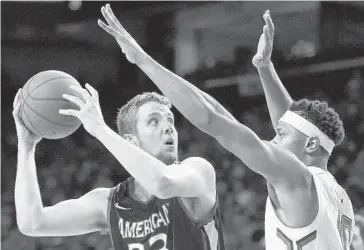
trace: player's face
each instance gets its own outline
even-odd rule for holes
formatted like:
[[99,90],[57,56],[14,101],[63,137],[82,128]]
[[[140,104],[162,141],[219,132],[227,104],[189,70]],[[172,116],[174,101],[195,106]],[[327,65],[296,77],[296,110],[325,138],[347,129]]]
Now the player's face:
[[286,149],[287,149],[293,153],[301,160],[302,160],[305,153],[307,139],[308,137],[301,132],[290,125],[283,122],[279,122],[277,126],[277,133],[276,137],[272,140],[272,142]]
[[139,107],[137,117],[137,122],[136,126],[137,130],[137,136],[140,147],[166,164],[173,164],[177,160],[178,142],[178,135],[174,125],[174,116],[170,109],[165,105],[152,101],[154,102],[148,102]]

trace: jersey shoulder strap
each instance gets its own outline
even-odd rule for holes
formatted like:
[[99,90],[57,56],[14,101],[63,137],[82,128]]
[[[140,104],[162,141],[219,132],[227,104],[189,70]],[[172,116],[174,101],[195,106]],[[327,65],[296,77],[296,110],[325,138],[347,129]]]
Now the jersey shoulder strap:
[[[108,228],[110,231],[111,225],[111,215],[113,204],[114,204],[118,202],[125,197],[126,197],[128,188],[128,182],[130,181],[129,179],[122,182],[111,188],[111,190],[108,199],[107,212],[107,216]],[[108,231],[104,231],[103,234],[107,234],[109,232]]]

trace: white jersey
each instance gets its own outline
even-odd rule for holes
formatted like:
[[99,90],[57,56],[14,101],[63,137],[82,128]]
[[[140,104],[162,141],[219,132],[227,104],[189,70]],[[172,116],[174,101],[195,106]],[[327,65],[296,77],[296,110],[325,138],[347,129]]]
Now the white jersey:
[[302,228],[289,228],[282,223],[277,216],[269,197],[266,203],[265,226],[265,232],[266,250],[348,250],[353,237],[353,232],[355,225],[353,209],[350,199],[345,191],[336,181],[332,175],[328,172],[316,167],[308,167],[313,175],[319,200],[319,208],[317,216],[311,224]]

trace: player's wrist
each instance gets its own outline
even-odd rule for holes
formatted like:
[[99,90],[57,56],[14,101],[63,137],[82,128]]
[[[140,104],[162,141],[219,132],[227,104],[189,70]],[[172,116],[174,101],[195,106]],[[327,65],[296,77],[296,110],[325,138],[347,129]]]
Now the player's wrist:
[[105,124],[107,123],[99,123],[94,127],[93,132],[93,136],[99,140],[104,136],[107,131],[109,127]]
[[146,65],[152,60],[151,56],[148,55],[145,51],[141,51],[138,56],[136,62],[137,66],[141,67]]
[[37,143],[36,141],[22,139],[18,139],[18,153],[29,153],[34,152],[36,147]]
[[253,65],[259,70],[266,70],[264,69],[269,70],[273,65],[273,64],[270,58],[269,60],[262,62],[256,63],[256,65]]

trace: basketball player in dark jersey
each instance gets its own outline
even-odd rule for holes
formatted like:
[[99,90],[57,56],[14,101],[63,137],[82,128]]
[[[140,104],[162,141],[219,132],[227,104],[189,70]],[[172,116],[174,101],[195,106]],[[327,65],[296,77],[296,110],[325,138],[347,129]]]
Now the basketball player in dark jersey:
[[113,245],[116,250],[224,250],[214,168],[210,163],[200,157],[191,157],[177,164],[178,135],[174,125],[174,116],[170,109],[171,105],[168,99],[155,93],[144,93],[135,97],[119,110],[117,120],[119,135],[105,124],[100,108],[98,92],[86,83],[86,89],[79,87],[72,87],[77,95],[63,95],[63,97],[79,106],[80,110],[59,110],[60,114],[74,116],[80,119],[85,129],[108,149],[132,177],[112,188],[97,188],[77,199],[66,200],[49,207],[43,206],[36,174],[35,153],[36,144],[42,139],[38,136],[31,133],[25,126],[19,115],[20,106],[19,91],[15,97],[13,114],[18,136],[18,162],[15,191],[16,218],[19,229],[23,234],[36,237],[47,236],[73,236],[99,231],[106,231],[110,233]]
[[[139,105],[139,118],[154,129],[161,123],[164,115],[168,123],[166,134],[170,134],[165,141],[168,152],[155,153],[156,157],[165,161],[171,169],[178,169],[178,171],[170,172],[170,180],[161,187],[163,191],[156,191],[155,196],[143,195],[150,189],[145,189],[132,177],[116,186],[111,191],[108,209],[108,220],[112,242],[116,250],[127,249],[133,250],[156,249],[172,249],[176,250],[183,249],[209,249],[213,250],[224,249],[223,242],[220,214],[217,201],[214,172],[211,166],[204,160],[195,157],[187,159],[181,163],[176,162],[177,158],[177,133],[174,128],[173,115],[170,110],[171,104],[166,98],[155,93],[145,93],[136,97],[119,110],[117,123],[120,134],[130,134],[129,129],[133,112]],[[139,137],[149,138],[149,132],[140,125],[138,131]],[[152,181],[152,175],[145,173],[146,182]],[[139,138],[139,146],[146,149],[145,145],[141,146],[140,143],[150,143],[145,140]],[[168,183],[175,179],[176,190]],[[197,185],[204,185],[203,189],[198,188]],[[154,181],[164,183],[163,179]],[[149,146],[156,147],[156,143]],[[161,114],[155,113],[161,110]],[[184,184],[186,188],[181,187]]]
[[24,125],[19,115],[19,91],[15,99],[13,115],[15,120],[18,137],[18,166],[15,190],[15,199],[17,222],[19,228],[22,233],[29,236],[73,236],[98,231],[109,231],[115,250],[163,250],[217,250],[224,249],[220,216],[216,189],[214,168],[205,160],[194,156],[177,164],[178,135],[174,125],[174,119],[170,103],[166,98],[155,93],[144,93],[135,97],[119,110],[117,120],[119,132],[124,138],[112,131],[103,121],[96,90],[87,84],[86,88],[90,91],[80,88],[74,88],[83,99],[72,96],[63,97],[81,106],[79,110],[61,110],[60,114],[77,116],[88,132],[100,140],[132,176],[127,180],[110,189],[106,188],[98,188],[77,199],[67,200],[50,207],[43,207],[37,180],[34,154],[36,144],[42,139],[31,133]]

